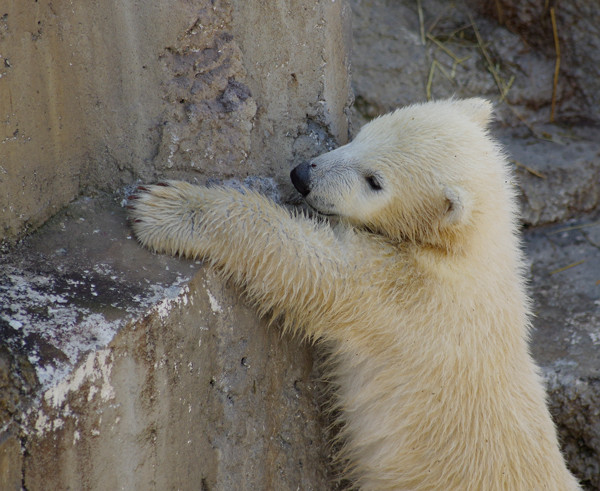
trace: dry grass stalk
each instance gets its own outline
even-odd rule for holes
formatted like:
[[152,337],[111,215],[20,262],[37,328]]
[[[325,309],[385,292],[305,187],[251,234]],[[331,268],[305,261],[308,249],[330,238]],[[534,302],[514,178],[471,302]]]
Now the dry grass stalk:
[[459,57],[448,48],[440,41],[430,34],[429,33],[425,36],[439,47],[442,51],[452,58],[455,62],[459,64],[465,61],[471,57],[469,56],[462,58]]
[[550,233],[552,235],[568,231],[577,230],[585,228],[592,227],[600,225],[600,221],[596,221],[598,222],[595,222],[566,227],[556,230]]
[[417,0],[417,8],[419,20],[420,32],[421,42],[423,46],[426,44],[425,37],[424,21],[424,17],[422,7],[421,0]]
[[495,0],[495,4],[497,12],[498,18],[498,23],[501,25],[505,24],[504,23],[504,17],[503,10],[499,1],[500,0]]
[[518,167],[522,168],[531,174],[537,177],[542,179],[546,179],[546,176],[540,172],[527,166],[516,160],[511,161]]
[[550,272],[550,276],[567,270],[582,264],[587,260],[584,259],[568,265],[555,270]]
[[558,35],[557,30],[556,18],[555,13],[555,8],[551,6],[550,10],[550,14],[552,25],[554,41],[555,48],[556,54],[556,58],[553,83],[553,88],[551,106],[550,122],[554,122],[555,108],[556,104],[557,90],[557,86],[559,73],[560,63],[560,47]]
[[426,94],[427,100],[431,100],[432,96],[431,91],[433,79],[436,68],[451,82],[454,83],[453,76],[449,75],[442,65],[434,58],[431,65],[428,77],[426,89]]
[[514,80],[512,78],[509,85],[505,84],[498,73],[492,60],[486,48],[482,38],[478,29],[471,15],[469,13],[469,19],[476,37],[478,45],[486,62],[488,69],[492,75],[501,95],[500,102],[504,100]]

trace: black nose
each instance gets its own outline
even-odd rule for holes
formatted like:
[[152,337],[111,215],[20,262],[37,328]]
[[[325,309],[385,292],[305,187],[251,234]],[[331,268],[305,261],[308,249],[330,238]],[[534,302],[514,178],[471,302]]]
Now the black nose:
[[293,169],[290,174],[291,180],[295,188],[304,196],[308,195],[310,191],[310,164],[307,160]]

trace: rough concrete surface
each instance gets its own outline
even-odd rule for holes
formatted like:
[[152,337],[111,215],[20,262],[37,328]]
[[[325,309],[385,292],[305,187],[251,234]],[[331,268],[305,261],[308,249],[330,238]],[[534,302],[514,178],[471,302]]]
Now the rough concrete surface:
[[[233,291],[192,263],[148,254],[131,239],[119,201],[113,193],[134,182],[173,178],[251,186],[283,202],[290,198],[289,170],[300,161],[344,143],[348,139],[350,12],[345,2],[324,0],[266,3],[255,0],[163,0],[149,4],[132,0],[90,5],[43,1],[0,5],[0,240],[4,241],[0,269],[0,489],[324,489],[331,479],[318,402],[311,350],[263,326]],[[22,238],[53,215],[41,230]]]
[[348,69],[350,12],[344,2],[325,1],[264,3],[256,0],[164,0],[148,4],[132,0],[87,4],[43,1],[35,2],[10,2],[0,7],[0,147],[3,157],[0,167],[0,239],[11,239],[40,224],[88,187],[113,191],[137,178],[147,181],[167,177],[194,179],[271,176],[282,186],[293,163],[345,141],[348,135],[347,113],[350,100]]
[[171,2],[155,2],[143,9],[135,1],[113,2],[86,5],[67,2],[5,2],[0,9],[0,144],[3,157],[0,169],[0,218],[3,238],[12,238],[26,227],[36,227],[90,185],[110,187],[137,174],[151,175],[152,158],[157,151],[156,127],[160,125],[164,102],[156,89],[164,78],[157,56],[184,31],[196,14],[191,5],[175,0]]
[[[6,383],[4,387],[16,393],[11,406],[0,413],[5,430],[0,445],[0,477],[9,489],[41,489],[289,489],[323,489],[331,478],[319,411],[317,377],[309,350],[260,323],[253,312],[238,301],[240,295],[195,263],[152,254],[140,248],[128,231],[123,210],[113,197],[101,196],[79,200],[3,258],[0,268],[2,276],[0,322],[13,359],[38,373],[29,377],[27,387],[22,383]],[[14,370],[25,378],[26,369]]]

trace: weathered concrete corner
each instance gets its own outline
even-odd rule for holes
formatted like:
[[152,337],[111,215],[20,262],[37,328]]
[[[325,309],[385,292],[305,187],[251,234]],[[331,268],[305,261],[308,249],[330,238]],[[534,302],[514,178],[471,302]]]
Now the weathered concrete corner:
[[35,370],[35,377],[44,391],[70,372],[84,353],[106,346],[122,326],[138,317],[140,313],[165,297],[176,296],[179,290],[198,267],[196,263],[158,256],[142,251],[126,226],[124,213],[117,199],[104,194],[95,198],[81,198],[49,221],[40,232],[27,238],[5,253],[0,261],[0,321],[5,345],[14,353],[24,354]]
[[7,346],[2,366],[3,402],[13,406],[0,407],[4,428],[0,441],[1,489],[115,489],[140,487],[146,489],[180,488],[231,489],[272,487],[278,489],[327,487],[329,458],[319,413],[317,377],[309,349],[259,322],[253,311],[239,302],[239,293],[196,263],[157,255],[141,249],[130,235],[120,203],[108,196],[78,200],[3,259],[0,319]]
[[327,462],[311,375],[312,359],[308,351],[259,324],[253,312],[237,303],[238,295],[213,276],[201,270],[176,298],[162,300],[142,318],[124,328],[106,348],[87,354],[81,365],[64,380],[44,393],[41,406],[31,411],[24,475],[26,489],[130,489],[134,488],[153,489],[248,489],[269,487],[273,489],[322,488],[327,485]]

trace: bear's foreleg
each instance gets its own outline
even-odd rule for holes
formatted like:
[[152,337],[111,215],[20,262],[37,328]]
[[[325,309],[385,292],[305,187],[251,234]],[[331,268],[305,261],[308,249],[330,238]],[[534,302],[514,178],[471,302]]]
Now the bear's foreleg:
[[130,217],[135,235],[144,246],[154,251],[194,258],[206,259],[238,284],[244,287],[251,301],[259,307],[261,314],[269,313],[274,317],[283,317],[285,328],[295,328],[299,323],[309,330],[303,334],[311,337],[324,335],[321,328],[328,324],[327,319],[335,315],[340,307],[339,293],[343,292],[347,267],[344,262],[337,239],[330,228],[303,216],[297,216],[255,192],[218,187],[209,188],[178,181],[170,181],[165,184],[139,187],[136,195],[130,198]]

